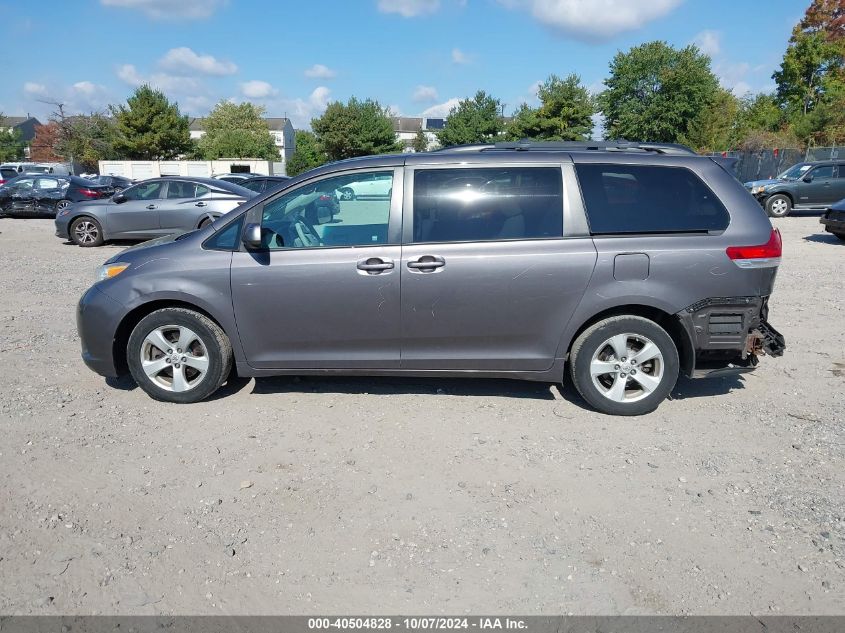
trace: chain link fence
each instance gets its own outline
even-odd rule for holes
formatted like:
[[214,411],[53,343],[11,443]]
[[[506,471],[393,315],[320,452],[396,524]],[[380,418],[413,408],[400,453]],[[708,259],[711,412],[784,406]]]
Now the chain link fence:
[[770,148],[757,151],[738,151],[716,152],[712,153],[713,156],[725,156],[739,159],[734,170],[740,182],[773,178],[798,162],[828,160],[840,158],[845,159],[845,147],[839,147],[814,147],[803,150],[795,148],[777,149]]

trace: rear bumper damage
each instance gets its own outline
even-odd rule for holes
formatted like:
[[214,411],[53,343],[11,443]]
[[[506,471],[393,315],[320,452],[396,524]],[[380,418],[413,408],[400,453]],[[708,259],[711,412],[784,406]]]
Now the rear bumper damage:
[[786,346],[784,337],[768,323],[768,297],[718,297],[704,300],[690,306],[676,315],[688,335],[690,345],[685,354],[684,373],[690,377],[722,376],[748,372],[753,370],[759,362],[759,357],[765,355],[776,357],[782,356]]

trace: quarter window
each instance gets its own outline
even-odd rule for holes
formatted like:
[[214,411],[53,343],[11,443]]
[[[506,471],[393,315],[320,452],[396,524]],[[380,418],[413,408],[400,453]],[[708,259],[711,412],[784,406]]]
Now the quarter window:
[[531,167],[533,168],[473,168],[417,170],[414,177],[413,242],[440,242],[559,238],[563,233],[562,177],[560,168]]
[[728,212],[712,191],[687,168],[637,165],[579,164],[576,169],[584,200],[591,232],[597,234],[661,233],[676,232],[702,232],[725,229],[730,221]]
[[[392,170],[379,172],[359,172],[337,176],[307,183],[285,193],[267,202],[262,210],[262,230],[264,246],[270,249],[369,246],[387,243],[393,176]],[[355,194],[365,189],[368,193],[364,195]]]

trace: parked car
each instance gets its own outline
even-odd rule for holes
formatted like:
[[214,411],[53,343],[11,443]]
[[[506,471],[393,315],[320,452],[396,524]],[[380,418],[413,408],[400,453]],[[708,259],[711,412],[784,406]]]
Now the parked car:
[[261,194],[262,193],[276,189],[292,179],[286,176],[258,176],[246,179],[236,182],[241,186]]
[[[762,354],[782,355],[785,341],[767,322],[768,305],[781,255],[780,235],[735,178],[708,157],[662,151],[659,146],[591,143],[499,144],[420,154],[363,157],[326,165],[301,175],[280,191],[256,198],[203,229],[139,245],[110,258],[78,305],[78,325],[85,364],[106,377],[128,372],[150,397],[185,404],[207,398],[227,379],[233,366],[239,375],[318,374],[499,377],[561,382],[565,368],[587,403],[604,413],[634,415],[651,411],[670,394],[681,371],[692,377],[751,371]],[[318,194],[376,177],[392,182],[392,197],[343,209],[340,222],[324,224],[309,221],[309,202]]]
[[214,175],[213,174],[212,178],[234,183],[239,184],[244,181],[252,178],[260,176],[260,174],[248,173],[230,173]]
[[833,203],[845,196],[845,161],[822,161],[797,163],[774,179],[745,182],[746,188],[763,206],[771,217],[784,217],[790,214],[792,210],[825,210]]
[[0,169],[5,168],[15,169],[19,175],[26,173],[32,174],[45,173],[61,175],[70,175],[70,171],[67,165],[60,163],[45,163],[23,162],[11,162],[0,165]]
[[6,183],[7,181],[17,177],[20,175],[15,168],[11,167],[0,167],[0,186]]
[[26,174],[7,181],[0,187],[0,212],[9,215],[46,215],[54,217],[63,210],[67,209],[75,202],[98,200],[109,195],[110,189],[75,176],[66,176],[51,174]]
[[107,175],[99,175],[92,179],[92,181],[98,184],[109,187],[116,193],[117,193],[131,186],[135,182],[132,180],[121,176]]
[[389,198],[392,192],[392,178],[382,174],[369,174],[364,178],[349,183],[340,188],[337,193],[341,200],[369,199],[376,198]]
[[845,199],[842,199],[832,205],[825,213],[819,221],[824,226],[826,231],[831,233],[842,241],[845,241]]
[[111,239],[147,239],[204,227],[217,218],[255,196],[255,193],[231,183],[207,178],[185,178],[168,177],[145,180],[106,199],[75,205],[58,213],[55,222],[57,236],[84,247],[98,246]]

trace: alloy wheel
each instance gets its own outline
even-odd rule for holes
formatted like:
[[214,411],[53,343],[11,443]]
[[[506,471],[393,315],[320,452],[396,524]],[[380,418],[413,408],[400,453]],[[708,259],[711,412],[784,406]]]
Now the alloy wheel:
[[159,387],[168,391],[179,393],[193,389],[203,381],[209,369],[209,355],[205,344],[195,332],[184,326],[166,325],[153,329],[144,339],[140,352],[141,367],[149,379]]
[[74,236],[79,244],[88,244],[96,242],[99,236],[99,229],[93,222],[86,220],[78,222],[74,228]]
[[590,362],[590,374],[594,385],[601,395],[615,402],[625,403],[634,402],[647,397],[661,384],[664,372],[664,359],[659,347],[649,339],[639,334],[625,333],[616,335],[608,339],[598,347]]

